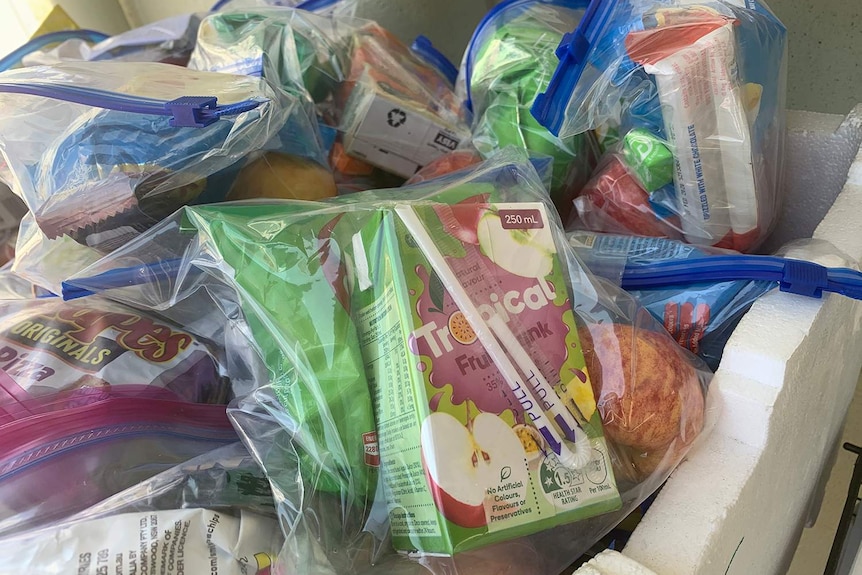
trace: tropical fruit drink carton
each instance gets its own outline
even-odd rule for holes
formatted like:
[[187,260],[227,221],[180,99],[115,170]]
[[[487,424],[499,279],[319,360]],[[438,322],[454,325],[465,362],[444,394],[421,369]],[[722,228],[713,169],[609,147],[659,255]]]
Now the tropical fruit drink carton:
[[487,195],[467,199],[455,205],[417,203],[382,211],[353,236],[352,303],[375,407],[381,476],[389,510],[393,542],[397,551],[447,555],[528,534],[616,509],[620,502],[582,352],[569,294],[543,203],[485,203]]

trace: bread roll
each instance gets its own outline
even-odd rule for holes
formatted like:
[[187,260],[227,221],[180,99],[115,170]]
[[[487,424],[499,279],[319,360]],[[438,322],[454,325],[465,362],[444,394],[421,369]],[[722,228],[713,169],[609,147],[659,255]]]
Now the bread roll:
[[634,328],[629,325],[608,323],[587,325],[579,329],[588,371],[606,435],[612,441],[645,454],[663,453],[671,442],[677,439],[684,445],[691,443],[703,427],[704,396],[697,372],[693,364],[685,357],[685,353],[667,334]]

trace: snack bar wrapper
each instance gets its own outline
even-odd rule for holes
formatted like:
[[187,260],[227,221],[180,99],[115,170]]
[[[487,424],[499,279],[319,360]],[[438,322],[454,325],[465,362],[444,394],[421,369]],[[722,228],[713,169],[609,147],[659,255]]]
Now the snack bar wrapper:
[[[669,0],[648,3],[597,1],[591,4],[589,15],[560,45],[561,62],[546,92],[537,99],[532,111],[542,125],[563,136],[597,130],[606,147],[618,143],[596,178],[618,178],[617,184],[597,193],[610,197],[649,197],[649,202],[618,202],[612,210],[603,210],[592,200],[577,210],[591,231],[619,232],[610,225],[600,225],[595,216],[627,225],[651,212],[662,228],[673,228],[674,236],[695,244],[721,247],[746,252],[754,250],[770,232],[779,210],[785,109],[786,29],[762,2],[714,2],[692,3]],[[632,233],[655,236],[655,229],[642,220]],[[621,162],[641,187],[616,176]]]
[[559,62],[554,52],[564,35],[576,27],[587,6],[587,2],[539,1],[510,0],[493,7],[476,29],[466,51],[458,80],[458,88],[473,116],[472,130],[473,144],[485,157],[499,149],[510,144],[524,149],[533,155],[553,158],[552,199],[565,221],[572,207],[570,202],[589,177],[594,155],[589,135],[581,134],[558,139],[532,117],[529,110],[537,95],[545,90]]
[[[662,483],[703,428],[708,371],[696,358],[675,344],[643,308],[589,274],[574,255],[539,176],[523,152],[510,148],[482,164],[402,189],[363,192],[318,203],[284,202],[191,207],[66,283],[65,297],[77,298],[93,292],[154,307],[189,297],[201,288],[224,295],[232,288],[267,376],[231,410],[231,418],[278,490],[286,540],[277,567],[298,573],[476,573],[514,565],[520,573],[558,574]],[[141,264],[156,253],[174,253],[173,259]]]
[[[10,415],[61,409],[65,406],[77,406],[120,394],[201,403],[225,404],[229,398],[228,381],[221,373],[222,369],[205,342],[168,321],[101,298],[91,298],[85,302],[65,302],[56,297],[0,301],[0,408]],[[46,405],[38,399],[51,400]]]

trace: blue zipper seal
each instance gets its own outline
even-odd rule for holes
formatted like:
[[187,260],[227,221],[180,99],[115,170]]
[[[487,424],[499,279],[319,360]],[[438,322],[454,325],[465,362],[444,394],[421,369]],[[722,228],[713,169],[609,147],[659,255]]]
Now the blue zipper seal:
[[[581,9],[586,8],[587,12],[578,27],[579,30],[592,7],[598,0],[504,0],[490,9],[476,27],[466,50],[465,67],[465,83],[466,95],[465,106],[472,113],[471,87],[470,87],[477,40],[488,24],[500,13],[508,9],[519,5],[534,4],[545,4],[574,9]],[[565,35],[560,45],[565,42]]]
[[622,288],[628,290],[652,289],[699,283],[737,280],[770,281],[778,283],[781,291],[820,299],[824,292],[836,293],[862,301],[862,272],[846,268],[828,268],[812,262],[771,256],[731,255],[718,255],[699,258],[626,266],[622,279]]
[[132,267],[119,268],[111,270],[89,277],[77,279],[73,284],[67,281],[62,282],[62,290],[61,294],[64,301],[68,301],[97,294],[108,290],[135,286],[175,279],[183,266],[183,258],[171,258],[155,263]]
[[52,44],[63,42],[70,39],[80,39],[94,44],[109,39],[109,35],[98,31],[83,29],[85,30],[70,30],[54,32],[45,34],[32,39],[0,59],[0,72],[5,71],[20,63],[25,56]]
[[453,85],[454,85],[457,79],[458,70],[455,65],[434,46],[430,39],[423,35],[418,35],[410,48],[414,52],[431,65]]
[[[622,288],[626,290],[652,289],[708,282],[737,281],[741,280],[758,281],[770,281],[778,283],[781,291],[814,298],[821,298],[824,292],[835,293],[862,301],[862,272],[846,268],[828,268],[813,262],[770,256],[734,255],[717,255],[683,260],[671,260],[655,263],[627,265],[622,276]],[[183,258],[173,258],[139,266],[113,269],[94,276],[76,279],[73,284],[67,281],[62,283],[62,298],[67,301],[96,294],[107,290],[174,280],[184,265]]]
[[583,17],[574,31],[564,36],[555,52],[560,62],[551,79],[545,92],[536,96],[530,111],[537,121],[554,135],[558,136],[563,123],[569,99],[586,67],[587,57],[597,44],[617,3],[612,0],[591,0]]
[[94,89],[74,86],[33,82],[27,83],[8,83],[0,81],[0,93],[16,93],[43,97],[112,110],[148,115],[171,116],[170,125],[174,127],[204,127],[214,123],[224,116],[237,115],[257,108],[267,100],[253,99],[225,105],[218,105],[216,96],[186,96],[170,101],[121,94]]

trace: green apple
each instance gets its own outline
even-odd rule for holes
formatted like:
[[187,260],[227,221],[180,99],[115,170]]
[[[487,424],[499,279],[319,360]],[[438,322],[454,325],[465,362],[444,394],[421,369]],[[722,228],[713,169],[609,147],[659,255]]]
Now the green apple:
[[555,249],[552,238],[546,229],[504,229],[501,219],[497,213],[488,211],[480,220],[477,231],[480,248],[483,254],[498,266],[516,276],[531,278],[544,278],[551,274],[553,268]]

